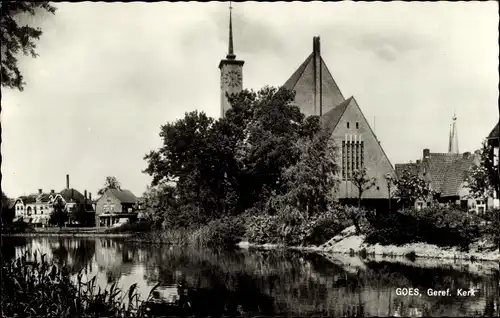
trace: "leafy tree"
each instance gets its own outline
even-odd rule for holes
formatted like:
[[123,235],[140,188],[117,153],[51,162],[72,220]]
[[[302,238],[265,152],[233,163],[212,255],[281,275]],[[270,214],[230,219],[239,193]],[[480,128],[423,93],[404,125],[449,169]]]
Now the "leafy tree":
[[307,216],[321,212],[326,212],[333,201],[333,195],[338,183],[338,179],[336,176],[338,169],[335,159],[336,150],[332,140],[326,135],[320,134],[311,139],[305,138],[298,141],[296,145],[300,154],[300,158],[296,164],[286,169],[283,175],[285,182],[284,186],[286,191],[281,202],[294,207]]
[[49,224],[53,225],[57,225],[60,227],[64,226],[64,225],[69,219],[69,217],[66,206],[66,202],[59,196],[52,202],[53,210],[49,219]]
[[42,34],[42,29],[27,25],[22,25],[19,18],[24,15],[36,16],[41,10],[55,14],[56,8],[45,1],[40,2],[18,1],[3,1],[0,5],[0,12],[1,16],[0,25],[0,42],[2,43],[1,52],[1,81],[2,87],[15,88],[23,92],[25,84],[23,77],[19,69],[17,55],[21,52],[25,55],[30,55],[34,58],[37,57],[35,40],[38,40]]
[[431,198],[435,195],[435,192],[430,188],[429,183],[418,175],[413,173],[408,170],[402,172],[402,176],[394,181],[396,188],[394,196],[398,198],[398,201],[402,201],[405,206],[410,207],[414,206],[416,200],[427,200]]
[[482,148],[479,153],[479,164],[472,167],[467,177],[467,184],[472,198],[478,198],[485,199],[493,196],[500,183],[499,177],[497,169],[494,165],[492,153],[493,153],[492,147],[485,141]]
[[284,171],[298,161],[300,153],[296,146],[296,141],[305,136],[311,136],[317,129],[318,119],[307,120],[297,107],[292,105],[294,97],[293,92],[267,87],[257,92],[247,91],[228,96],[232,107],[223,118],[216,120],[208,117],[203,113],[195,112],[187,113],[183,119],[162,126],[160,135],[163,139],[163,147],[144,156],[149,166],[143,171],[153,176],[152,187],[162,182],[172,181],[176,183],[179,206],[192,206],[191,211],[198,211],[206,220],[223,215],[239,213],[259,203],[266,202],[272,192],[282,193],[284,189]]
[[105,180],[104,187],[98,191],[98,195],[103,195],[106,190],[111,189],[121,189],[121,186],[118,180],[113,176],[107,176]]
[[391,210],[391,203],[394,193],[395,190],[394,187],[396,180],[391,174],[387,173],[385,176],[387,190],[388,192],[388,206],[390,212]]
[[16,212],[12,209],[9,209],[9,202],[10,200],[4,192],[2,190],[1,195],[1,219],[2,225],[9,224],[11,224],[15,216],[14,213]]
[[361,202],[363,193],[376,185],[376,180],[377,179],[368,177],[367,173],[366,168],[361,168],[363,169],[357,169],[353,171],[352,179],[352,183],[354,184],[358,191],[358,208],[361,208]]
[[169,184],[164,183],[154,186],[148,186],[147,190],[144,192],[143,196],[145,207],[145,217],[154,227],[158,229],[162,228],[166,219],[174,216],[173,210],[177,209],[178,207],[176,195],[176,188]]

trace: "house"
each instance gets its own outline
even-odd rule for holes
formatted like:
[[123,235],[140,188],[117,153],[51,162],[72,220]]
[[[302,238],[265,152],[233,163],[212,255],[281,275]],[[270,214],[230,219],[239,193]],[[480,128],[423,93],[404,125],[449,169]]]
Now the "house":
[[128,220],[128,222],[133,222],[137,220],[138,212],[139,212],[138,199],[131,191],[120,189],[110,189],[105,190],[105,191],[96,203],[96,226],[99,227],[104,226],[108,227],[123,221],[124,220]]
[[15,208],[15,217],[17,221],[21,219],[27,223],[31,223],[36,226],[47,226],[49,221],[50,215],[53,211],[52,202],[53,198],[56,195],[53,189],[50,193],[44,193],[42,189],[38,189],[38,193],[22,196],[16,199]]
[[[458,151],[458,138],[456,126],[456,116],[454,115],[449,137],[448,148],[448,153],[433,153],[428,149],[423,150],[422,158],[415,163],[399,164],[395,166],[398,177],[405,171],[416,174],[428,182],[429,188],[437,194],[434,199],[443,204],[449,204],[460,205],[462,208],[479,212],[483,211],[488,207],[493,207],[494,203],[492,199],[484,200],[471,198],[469,190],[466,182],[469,172],[474,166],[479,164],[479,154],[477,150],[475,153],[466,152],[461,154]],[[416,202],[416,207],[419,208],[430,205],[429,201],[425,202],[421,200]]]
[[[363,193],[363,199],[368,200],[384,199],[384,206],[389,196],[386,175],[395,176],[395,171],[357,102],[353,96],[345,98],[321,55],[319,37],[314,37],[312,53],[305,60],[293,73],[283,86],[284,88],[295,91],[295,103],[306,116],[314,115],[319,116],[323,129],[330,135],[341,152],[338,159],[341,164],[341,171],[339,176],[342,179],[337,193],[337,198],[346,200],[358,198],[358,191],[352,181],[354,170],[365,168],[369,178],[376,178],[376,185]],[[225,113],[231,106],[225,94],[239,93],[243,88],[243,69],[244,61],[236,59],[233,46],[232,21],[230,14],[229,21],[229,49],[226,58],[221,60],[219,65],[220,77],[221,114],[223,117]]]
[[[91,193],[87,199],[87,190],[83,196],[78,190],[69,187],[69,175],[66,175],[66,188],[57,193],[52,189],[49,193],[44,193],[42,189],[38,189],[38,193],[20,197],[16,199],[15,208],[15,216],[17,220],[21,219],[36,226],[47,226],[52,212],[53,212],[53,202],[60,196],[66,204],[67,213],[72,213],[78,211],[84,211],[89,214],[88,219],[92,221],[93,225],[94,215],[94,210],[91,203]],[[80,218],[84,220],[88,218]]]

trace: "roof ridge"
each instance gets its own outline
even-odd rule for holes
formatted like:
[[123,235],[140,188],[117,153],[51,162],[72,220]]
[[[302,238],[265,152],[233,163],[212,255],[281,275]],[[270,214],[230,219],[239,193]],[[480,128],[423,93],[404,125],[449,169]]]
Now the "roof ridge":
[[[334,84],[341,96],[344,100],[346,99],[343,94],[340,88],[336,82],[336,81],[329,69],[328,66],[321,55],[320,54],[320,59],[321,63],[325,66],[325,68],[333,81]],[[351,97],[353,97],[352,95]]]
[[296,70],[282,86],[290,90],[294,90],[295,87],[297,83],[302,76],[307,66],[312,59],[313,57],[314,52],[310,54],[309,54],[307,58],[302,62]]
[[395,168],[387,155],[384,149],[381,145],[380,142],[377,137],[368,121],[365,116],[361,108],[358,104],[354,96],[352,96],[352,98],[357,106],[360,112],[362,117],[368,125],[368,127],[370,130],[370,131],[375,138],[378,143],[383,154],[387,160],[391,168],[393,173],[396,174]]

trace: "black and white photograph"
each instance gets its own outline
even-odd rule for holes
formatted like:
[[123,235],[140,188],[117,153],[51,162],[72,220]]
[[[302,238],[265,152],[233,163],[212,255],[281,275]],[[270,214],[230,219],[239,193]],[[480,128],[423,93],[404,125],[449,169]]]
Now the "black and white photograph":
[[500,317],[500,212],[499,1],[376,2],[338,1],[286,2],[80,2],[2,1],[0,5],[1,85],[1,317],[132,317]]

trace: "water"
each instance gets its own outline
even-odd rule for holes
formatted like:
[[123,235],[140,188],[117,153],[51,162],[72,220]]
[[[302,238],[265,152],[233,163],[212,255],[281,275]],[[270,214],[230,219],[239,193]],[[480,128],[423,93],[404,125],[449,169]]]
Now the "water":
[[[340,316],[483,316],[496,317],[500,315],[499,287],[500,277],[498,266],[485,263],[462,264],[438,260],[430,261],[381,258],[375,261],[346,256],[327,256],[294,252],[245,250],[218,253],[208,250],[186,249],[164,246],[131,243],[123,239],[101,238],[3,237],[2,252],[4,261],[22,255],[24,251],[40,251],[55,262],[68,265],[73,275],[82,270],[91,277],[96,275],[98,283],[103,287],[114,282],[125,289],[136,283],[143,298],[147,297],[152,287],[160,283],[155,299],[171,303],[182,296],[189,304],[189,314],[210,315],[277,315],[282,314]],[[425,294],[429,288],[442,291],[450,288],[451,296],[432,297]],[[411,288],[419,290],[421,296],[408,296],[398,295],[397,288]],[[457,289],[467,289],[476,288],[476,296],[460,297],[455,295]]]

